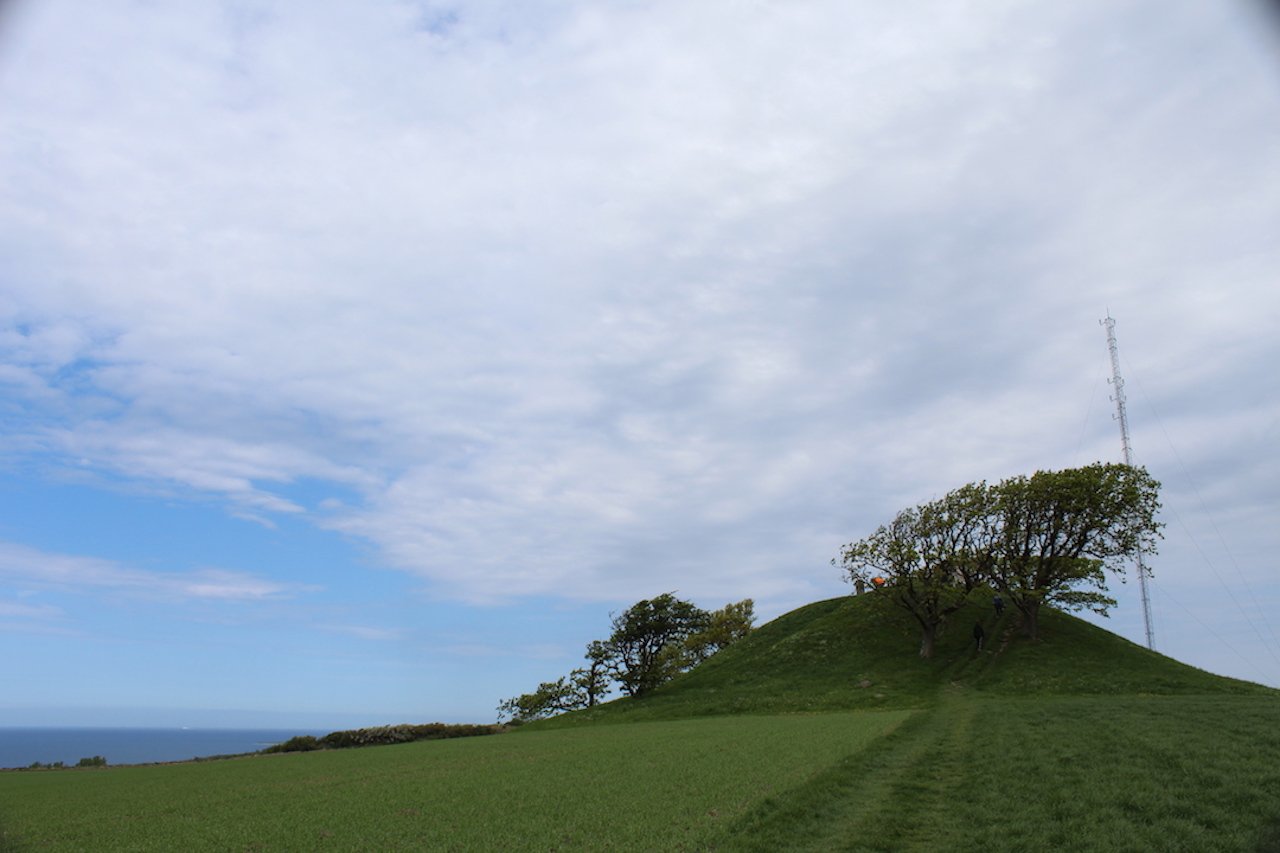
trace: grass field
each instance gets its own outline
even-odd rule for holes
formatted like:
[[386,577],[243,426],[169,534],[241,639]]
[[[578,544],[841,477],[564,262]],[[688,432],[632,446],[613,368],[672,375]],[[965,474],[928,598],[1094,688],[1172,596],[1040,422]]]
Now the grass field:
[[[1064,614],[1044,613],[1041,641],[1022,641],[1010,613],[998,620],[980,595],[939,639],[936,659],[921,661],[910,619],[871,595],[815,603],[774,621],[642,701],[622,700],[492,737],[164,766],[0,773],[0,847],[11,850],[499,850],[1280,851],[1280,691],[1195,670]],[[988,647],[978,652],[968,635],[975,619],[987,628]]]
[[76,771],[0,774],[3,838],[10,849],[67,850],[301,850],[318,849],[409,850],[700,849],[767,797],[783,793],[883,737],[910,716],[902,711],[708,719],[592,728],[326,752],[253,757],[206,763]]
[[1270,848],[1264,842],[1280,811],[1280,702],[1271,697],[1201,696],[986,698],[963,695],[950,697],[867,750],[852,755],[782,797],[771,798],[732,828],[730,849],[755,850],[1042,851],[1252,851]]

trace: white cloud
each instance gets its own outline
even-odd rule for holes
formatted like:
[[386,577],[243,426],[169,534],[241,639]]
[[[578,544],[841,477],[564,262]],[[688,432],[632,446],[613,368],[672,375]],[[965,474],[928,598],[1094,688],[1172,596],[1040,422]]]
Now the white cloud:
[[[1229,12],[1191,4],[1088,3],[1049,7],[830,3],[458,4],[450,13],[412,3],[268,5],[252,13],[238,7],[149,6],[126,16],[103,4],[49,2],[15,17],[0,87],[9,114],[0,141],[0,273],[6,278],[0,377],[19,402],[8,441],[61,462],[223,502],[246,517],[302,516],[372,543],[383,560],[469,601],[548,593],[617,600],[665,589],[796,603],[839,584],[826,562],[838,546],[904,506],[968,480],[1081,462],[1081,449],[1111,452],[1115,436],[1081,428],[1104,345],[1096,320],[1110,307],[1121,320],[1122,347],[1200,461],[1224,423],[1256,457],[1279,413],[1266,366],[1274,362],[1280,259],[1272,234],[1280,204],[1276,87],[1250,56],[1249,34]],[[302,479],[330,481],[357,496],[317,515],[287,494]],[[260,588],[217,576],[165,586],[176,594]],[[1251,501],[1267,496],[1238,457],[1214,494],[1246,481]],[[74,571],[123,581],[133,570],[76,561]]]
[[300,587],[241,572],[216,569],[203,569],[185,572],[155,572],[133,568],[110,560],[47,552],[17,544],[0,542],[0,577],[11,583],[56,589],[65,592],[114,591],[134,596],[181,602],[204,600],[238,602],[259,601],[290,596],[302,591]]

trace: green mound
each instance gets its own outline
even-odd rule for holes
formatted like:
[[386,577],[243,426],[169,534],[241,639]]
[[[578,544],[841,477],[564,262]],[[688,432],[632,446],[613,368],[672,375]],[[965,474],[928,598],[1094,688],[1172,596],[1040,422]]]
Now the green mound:
[[[952,616],[939,636],[933,659],[918,657],[919,630],[910,616],[879,594],[834,598],[801,607],[758,628],[752,635],[642,699],[624,698],[533,724],[539,730],[592,723],[674,719],[711,715],[932,707],[943,691],[967,689],[998,695],[1052,694],[1056,695],[1274,693],[1269,688],[1213,675],[1146,649],[1070,615],[1048,609],[1041,616],[1041,639],[1027,641],[1018,629],[1018,613],[1008,610],[997,620],[988,595],[976,594],[966,607]],[[973,623],[983,623],[987,646],[978,652],[972,637]]]
[[973,686],[982,691],[1001,694],[1110,695],[1275,694],[1276,690],[1257,684],[1208,673],[1148,649],[1073,616],[1059,611],[1045,611],[1041,618],[1042,639],[1034,642],[1023,639],[1016,630],[1016,619],[1009,619],[1003,634],[992,644],[990,659],[973,680]]

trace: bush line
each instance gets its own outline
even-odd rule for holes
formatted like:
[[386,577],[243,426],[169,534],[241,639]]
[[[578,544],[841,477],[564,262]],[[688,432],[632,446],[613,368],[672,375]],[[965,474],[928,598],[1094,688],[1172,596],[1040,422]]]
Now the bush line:
[[260,751],[264,754],[350,748],[367,746],[405,743],[417,741],[469,737],[494,734],[502,731],[502,726],[490,725],[429,723],[425,724],[402,724],[332,732],[320,738],[309,735],[295,737]]

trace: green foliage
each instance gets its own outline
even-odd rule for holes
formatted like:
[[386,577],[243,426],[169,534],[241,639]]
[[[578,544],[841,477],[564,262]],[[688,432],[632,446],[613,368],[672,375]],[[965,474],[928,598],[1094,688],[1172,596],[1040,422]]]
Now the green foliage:
[[589,665],[585,668],[574,669],[570,674],[570,678],[584,700],[583,706],[589,708],[593,707],[612,690],[609,670],[613,652],[604,641],[595,640],[588,644],[585,655]]
[[931,657],[939,628],[977,586],[989,585],[1002,591],[1021,614],[1027,635],[1038,637],[1040,607],[1046,604],[1065,609],[1089,609],[1104,615],[1115,600],[1106,596],[1106,570],[1122,575],[1125,561],[1141,553],[1153,553],[1161,525],[1156,520],[1159,485],[1144,470],[1125,465],[1097,463],[1086,467],[1009,478],[992,487],[983,482],[966,485],[934,501],[900,512],[891,523],[842,549],[839,563],[859,591],[874,577],[886,581],[880,591],[915,618],[921,631],[920,656]]
[[291,738],[284,742],[266,748],[261,751],[268,754],[277,753],[311,751],[323,748],[316,736],[304,735]]
[[699,665],[709,657],[750,634],[755,616],[751,598],[708,613],[667,593],[652,600],[643,600],[613,619],[613,633],[607,641],[596,640],[588,644],[585,656],[588,666],[572,670],[568,677],[541,683],[535,691],[501,701],[498,706],[499,719],[513,725],[522,725],[574,710],[594,708],[610,691],[613,678],[617,678],[626,694],[637,697],[646,694],[677,675]]
[[1001,522],[990,576],[992,583],[1009,597],[1010,602],[1022,612],[1028,636],[1037,637],[1039,608],[1046,603],[1069,609],[1089,609],[1104,615],[1116,601],[1107,596],[1104,570],[1123,575],[1125,561],[1138,555],[1154,553],[1162,525],[1157,520],[1159,484],[1142,469],[1120,464],[1098,464],[1055,472],[1041,470],[1031,476],[1006,479],[996,488],[994,510]]
[[[105,757],[101,756],[95,756],[91,757],[82,757],[76,764],[71,766],[77,768],[83,768],[106,767],[108,763]],[[36,761],[24,768],[19,768],[25,770],[60,770],[68,767],[64,762],[60,761],[49,763],[43,763]]]
[[578,684],[580,670],[575,670],[568,680],[564,676],[553,682],[542,682],[535,691],[502,701],[497,707],[500,720],[507,719],[518,725],[544,718],[562,712],[586,706],[586,690]]
[[569,675],[552,682],[542,682],[535,691],[502,701],[497,708],[500,721],[504,720],[511,725],[520,725],[567,711],[594,707],[611,690],[611,671],[615,653],[607,643],[597,640],[588,644],[585,655],[589,666],[572,670]]
[[736,603],[728,603],[723,608],[710,612],[707,626],[686,638],[683,644],[684,654],[688,667],[696,666],[723,649],[745,638],[751,633],[755,619],[753,600],[748,598]]
[[844,547],[841,556],[843,568],[860,589],[874,577],[887,581],[880,592],[911,614],[921,628],[920,657],[932,658],[939,628],[948,616],[960,608],[976,585],[982,582],[991,568],[994,524],[991,512],[991,491],[984,482],[959,488],[939,500],[900,512],[890,524],[881,526],[869,537]]
[[610,651],[612,671],[622,690],[627,696],[638,697],[647,694],[691,665],[684,652],[686,641],[692,636],[708,628],[711,615],[689,602],[678,599],[671,593],[665,593],[650,600],[642,600],[613,618],[611,635],[607,642]]
[[399,744],[425,740],[434,740],[485,735],[497,733],[499,729],[493,726],[462,724],[429,723],[425,724],[403,724],[332,732],[318,739],[309,735],[295,737],[262,750],[263,753],[303,752],[324,749],[341,749],[357,747]]

